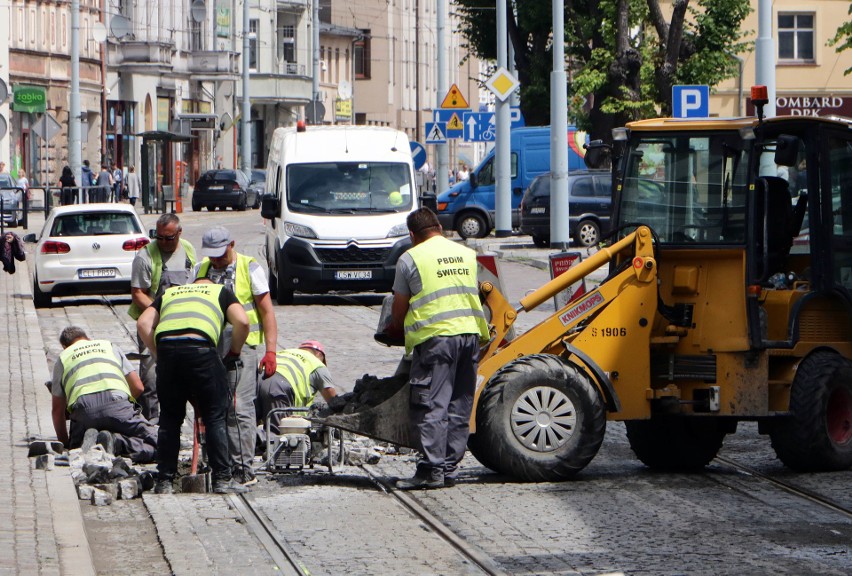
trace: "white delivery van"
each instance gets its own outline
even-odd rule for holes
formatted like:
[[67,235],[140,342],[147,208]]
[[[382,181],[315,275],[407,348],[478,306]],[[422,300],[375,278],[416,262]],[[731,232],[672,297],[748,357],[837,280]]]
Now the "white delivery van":
[[418,205],[414,184],[414,172],[409,142],[405,133],[390,128],[351,126],[305,126],[275,129],[268,158],[266,191],[261,204],[261,213],[265,221],[265,255],[269,271],[270,292],[279,304],[292,304],[294,292],[321,293],[338,290],[387,292],[391,290],[397,259],[411,246],[405,219]]

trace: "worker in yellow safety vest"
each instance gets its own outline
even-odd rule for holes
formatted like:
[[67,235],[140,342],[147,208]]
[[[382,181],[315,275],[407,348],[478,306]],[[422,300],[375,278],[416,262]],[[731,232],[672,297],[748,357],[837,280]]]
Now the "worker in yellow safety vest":
[[[265,271],[255,259],[237,252],[229,230],[221,225],[206,230],[202,238],[201,255],[206,258],[195,268],[195,278],[207,278],[215,283],[225,285],[233,291],[247,314],[250,322],[250,332],[241,351],[241,357],[245,367],[240,373],[235,392],[235,402],[227,417],[228,437],[232,469],[235,479],[248,486],[257,482],[252,467],[256,443],[256,424],[255,403],[259,368],[266,377],[273,375],[276,368],[276,357],[277,325]],[[225,333],[222,346],[228,346],[229,335]]]
[[[70,448],[82,447],[85,453],[98,443],[108,452],[115,455],[128,455],[134,462],[145,463],[153,461],[157,444],[157,428],[144,418],[134,403],[142,391],[142,382],[129,361],[119,347],[106,340],[90,340],[83,329],[77,326],[69,326],[60,333],[60,340],[63,350],[54,366],[51,384],[53,425],[59,441]],[[66,414],[70,419],[70,437],[66,426]]]
[[[279,350],[277,354],[277,365],[276,372],[268,378],[263,378],[259,381],[256,404],[258,422],[264,425],[264,433],[260,439],[265,442],[265,426],[271,410],[282,408],[307,408],[313,405],[315,396],[318,392],[326,402],[337,395],[327,364],[325,350],[321,343],[315,340],[306,340],[300,344],[298,348]],[[274,414],[268,423],[272,433],[278,434],[278,424],[287,414],[282,412]]]
[[[205,425],[208,457],[212,471],[213,491],[217,493],[241,493],[248,489],[233,481],[229,457],[225,422],[228,404],[227,364],[238,363],[241,349],[249,330],[248,318],[233,291],[200,278],[196,283],[169,288],[144,311],[137,321],[137,331],[156,358],[157,385],[161,411],[157,451],[158,479],[154,492],[161,494],[171,493],[177,469],[181,426],[185,416],[187,401],[192,400]],[[230,347],[223,360],[217,348],[221,339],[226,319],[232,328]]]
[[[155,231],[155,240],[137,253],[132,263],[131,276],[131,303],[128,313],[135,321],[155,298],[162,295],[167,288],[187,284],[193,280],[192,272],[196,262],[195,250],[191,243],[181,237],[182,229],[179,218],[176,214],[163,214],[157,219]],[[146,349],[139,340],[139,352],[143,355],[140,364],[140,374],[144,387],[142,395],[138,400],[144,416],[156,424],[159,419],[159,407],[156,386],[156,377],[153,359],[144,353]]]
[[475,251],[444,238],[442,228],[435,213],[423,206],[408,215],[407,223],[413,246],[397,262],[393,293],[391,333],[404,331],[405,348],[412,356],[409,384],[411,388],[410,405],[412,432],[421,455],[413,478],[396,481],[399,489],[436,488],[455,483],[457,467],[466,450],[475,385],[480,345],[488,341],[489,329],[480,303]]

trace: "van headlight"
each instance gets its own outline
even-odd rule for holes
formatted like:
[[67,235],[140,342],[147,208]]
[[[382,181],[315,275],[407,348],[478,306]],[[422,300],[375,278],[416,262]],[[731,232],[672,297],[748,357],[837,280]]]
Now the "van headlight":
[[311,238],[315,239],[318,238],[315,232],[310,227],[290,222],[284,222],[284,230],[285,234],[292,237]]
[[387,235],[388,238],[395,237],[407,236],[409,231],[406,223],[402,223],[396,225],[391,228]]

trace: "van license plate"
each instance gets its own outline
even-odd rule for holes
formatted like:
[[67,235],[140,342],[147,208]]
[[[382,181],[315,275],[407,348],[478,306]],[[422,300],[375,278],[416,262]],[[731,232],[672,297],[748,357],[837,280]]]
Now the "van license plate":
[[114,278],[116,275],[116,269],[112,268],[98,268],[94,269],[79,269],[79,278]]
[[542,214],[546,213],[546,208],[544,207],[534,207],[530,209],[530,214]]
[[335,271],[335,278],[338,280],[366,280],[372,278],[372,271],[368,270],[364,271],[356,271]]

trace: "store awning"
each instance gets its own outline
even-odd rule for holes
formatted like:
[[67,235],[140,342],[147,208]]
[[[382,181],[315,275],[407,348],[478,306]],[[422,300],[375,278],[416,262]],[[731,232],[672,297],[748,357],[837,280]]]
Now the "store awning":
[[166,131],[149,131],[136,134],[145,141],[181,142],[187,142],[191,141],[192,136],[184,134],[179,134]]

